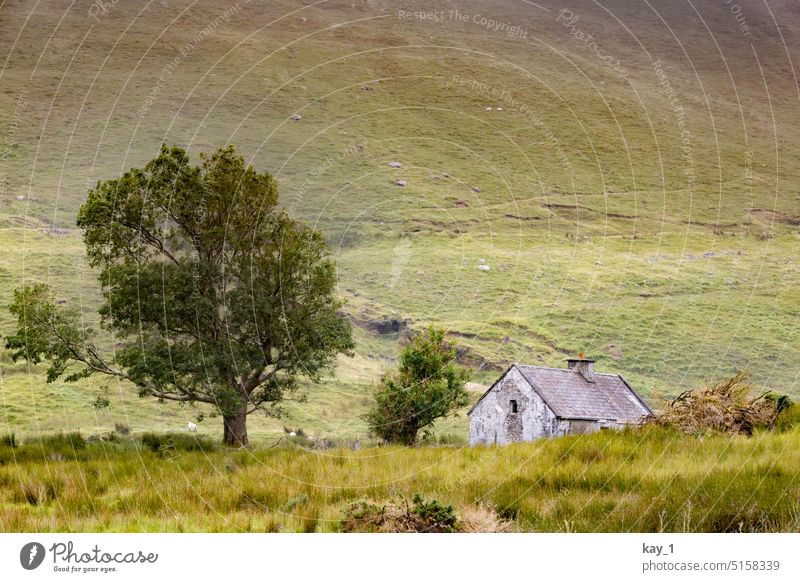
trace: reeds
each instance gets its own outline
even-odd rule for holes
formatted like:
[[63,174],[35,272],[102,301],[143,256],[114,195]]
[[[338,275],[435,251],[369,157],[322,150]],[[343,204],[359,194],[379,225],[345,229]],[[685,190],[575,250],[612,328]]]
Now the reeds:
[[706,433],[699,437],[667,427],[651,426],[614,433],[605,432],[498,447],[393,447],[320,450],[295,447],[241,450],[201,447],[165,437],[154,450],[134,437],[116,442],[87,441],[82,449],[72,449],[70,439],[58,437],[56,451],[42,450],[39,440],[13,448],[0,444],[0,531],[252,531],[406,531],[401,519],[379,523],[365,519],[357,528],[350,507],[355,503],[405,512],[404,498],[412,511],[415,493],[442,506],[430,508],[429,516],[451,505],[457,518],[456,531],[695,532],[731,532],[800,531],[800,427],[755,432],[751,435]]

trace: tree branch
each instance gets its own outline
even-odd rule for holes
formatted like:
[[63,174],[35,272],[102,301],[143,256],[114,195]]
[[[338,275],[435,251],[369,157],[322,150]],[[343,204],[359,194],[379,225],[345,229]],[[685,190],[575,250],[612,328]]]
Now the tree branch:
[[134,380],[127,374],[114,368],[101,357],[94,345],[88,342],[84,342],[85,354],[67,338],[59,332],[58,326],[51,322],[50,329],[54,336],[71,355],[74,361],[84,364],[93,372],[116,377],[128,381],[137,386],[144,389],[152,395],[162,399],[183,402],[196,401],[211,404],[216,404],[215,400],[208,396],[200,395],[195,392],[182,389],[176,385],[178,392],[165,392],[156,388],[151,382],[143,382]]

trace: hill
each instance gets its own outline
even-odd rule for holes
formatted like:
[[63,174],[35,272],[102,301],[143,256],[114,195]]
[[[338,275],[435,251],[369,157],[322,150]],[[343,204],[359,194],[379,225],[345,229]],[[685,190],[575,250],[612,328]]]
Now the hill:
[[[476,378],[487,385],[509,361],[555,365],[580,350],[597,357],[599,369],[624,373],[653,405],[699,382],[747,368],[760,386],[798,396],[799,288],[800,175],[797,77],[800,13],[793,2],[743,3],[737,15],[724,3],[671,1],[658,4],[576,0],[568,10],[558,3],[442,2],[429,6],[374,0],[315,3],[178,1],[145,5],[57,1],[42,6],[10,1],[0,6],[0,145],[3,149],[0,182],[0,298],[24,280],[46,280],[92,320],[98,300],[96,281],[86,266],[73,218],[90,185],[150,160],[162,142],[186,147],[195,155],[232,142],[258,168],[276,174],[285,208],[326,232],[339,268],[339,287],[358,330],[358,355],[343,361],[338,376],[311,390],[309,403],[293,405],[291,423],[328,436],[364,435],[361,414],[372,384],[396,353],[403,326],[444,325],[458,341],[464,363],[483,369]],[[136,430],[175,428],[198,411],[141,402],[126,386],[109,386],[113,407],[100,413],[87,406],[103,385],[45,385],[42,372],[2,361],[1,385],[7,426],[23,432],[77,427],[100,432],[122,419]],[[281,423],[266,419],[252,431],[269,438],[282,432]],[[443,432],[463,433],[464,417],[441,426]]]

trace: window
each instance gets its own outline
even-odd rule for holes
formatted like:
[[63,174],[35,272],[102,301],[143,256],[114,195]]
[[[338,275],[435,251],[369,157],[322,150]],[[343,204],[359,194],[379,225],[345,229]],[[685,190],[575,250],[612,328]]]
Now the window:
[[518,411],[517,400],[512,400],[510,401],[511,407],[511,412],[513,413],[517,413]]

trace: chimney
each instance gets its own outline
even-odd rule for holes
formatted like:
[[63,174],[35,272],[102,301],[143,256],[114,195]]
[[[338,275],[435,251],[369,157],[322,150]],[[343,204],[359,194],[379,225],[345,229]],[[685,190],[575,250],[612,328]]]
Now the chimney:
[[595,382],[594,371],[594,360],[585,358],[583,352],[581,352],[577,359],[568,359],[567,361],[569,370],[575,370],[587,381],[593,383]]

